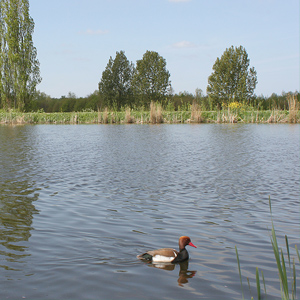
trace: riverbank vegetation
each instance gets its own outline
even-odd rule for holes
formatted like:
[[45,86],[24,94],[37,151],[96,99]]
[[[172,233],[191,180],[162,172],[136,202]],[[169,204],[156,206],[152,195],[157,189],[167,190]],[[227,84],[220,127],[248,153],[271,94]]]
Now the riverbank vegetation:
[[119,110],[110,109],[106,107],[102,110],[84,109],[80,111],[73,111],[47,112],[42,108],[36,111],[28,112],[20,112],[16,110],[0,110],[0,124],[154,124],[165,123],[169,124],[188,123],[296,123],[300,121],[299,101],[296,95],[287,94],[287,97],[289,102],[288,109],[273,109],[263,110],[233,102],[219,110],[203,110],[200,104],[194,100],[191,104],[187,103],[183,106],[175,110],[173,105],[163,106],[161,103],[151,102],[148,109],[141,107],[137,109],[133,109],[128,106]]

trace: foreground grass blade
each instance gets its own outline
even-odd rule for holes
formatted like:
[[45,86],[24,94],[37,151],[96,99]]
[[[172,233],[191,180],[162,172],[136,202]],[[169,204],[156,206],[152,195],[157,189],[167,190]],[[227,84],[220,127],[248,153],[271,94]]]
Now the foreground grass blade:
[[286,296],[288,296],[289,299],[289,297],[288,284],[286,268],[285,263],[284,257],[282,249],[281,250],[281,259],[282,267],[283,279],[282,277],[284,291]]
[[296,272],[295,263],[295,259],[293,259],[293,282],[292,293],[293,299],[296,299]]
[[[247,281],[250,294],[251,295],[252,294],[251,290],[250,281],[248,277],[247,276]],[[253,297],[250,298],[253,299]]]
[[288,256],[289,266],[291,269],[290,255],[289,247],[288,238],[286,234],[285,237],[287,252]]
[[242,280],[241,271],[239,257],[237,248],[235,245],[235,249],[237,258],[238,267],[239,271],[240,283],[241,283],[242,295],[242,299],[244,300],[244,296],[243,287]]
[[257,288],[258,300],[262,299],[261,298],[261,293],[260,284],[259,271],[257,266],[256,268],[256,282]]
[[267,294],[265,281],[263,271],[261,271],[262,278],[264,286],[264,290],[265,294]]
[[297,245],[295,245],[296,251],[298,258],[300,264],[300,254],[298,250]]
[[282,292],[282,298],[285,299],[289,299],[289,291],[288,287],[286,270],[283,253],[281,249],[281,258],[280,256],[279,249],[276,236],[273,220],[272,216],[271,201],[269,196],[269,203],[271,216],[272,230],[271,241],[277,265]]

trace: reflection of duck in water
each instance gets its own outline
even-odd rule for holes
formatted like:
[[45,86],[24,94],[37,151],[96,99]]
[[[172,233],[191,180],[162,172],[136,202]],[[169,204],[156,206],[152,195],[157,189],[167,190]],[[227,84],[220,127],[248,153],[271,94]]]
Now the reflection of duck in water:
[[179,239],[179,252],[174,249],[170,248],[163,248],[155,250],[151,250],[136,257],[140,259],[153,262],[154,263],[158,262],[162,262],[177,263],[185,261],[189,259],[189,255],[188,252],[185,247],[188,245],[197,248],[191,241],[189,237],[185,236],[181,236]]
[[179,286],[184,286],[182,285],[188,283],[188,279],[194,277],[197,271],[189,271],[188,268],[189,262],[187,261],[183,261],[185,262],[180,263],[180,266],[179,277],[177,281]]
[[[182,286],[187,283],[189,279],[194,277],[197,271],[192,271],[188,270],[189,262],[190,261],[186,260],[184,262],[178,263],[180,267],[180,270],[178,276],[179,276],[177,281],[179,286]],[[149,267],[153,267],[169,271],[173,271],[175,268],[176,264],[174,263],[161,263],[163,262],[158,263],[147,261]]]

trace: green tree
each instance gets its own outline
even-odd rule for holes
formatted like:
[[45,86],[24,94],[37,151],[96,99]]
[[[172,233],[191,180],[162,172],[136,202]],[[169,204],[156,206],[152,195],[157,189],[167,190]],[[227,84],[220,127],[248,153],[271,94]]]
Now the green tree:
[[29,13],[29,0],[0,0],[0,93],[2,106],[5,108],[15,108],[21,110],[25,110],[30,107],[30,103],[36,91],[36,87],[41,81],[39,66],[39,62],[37,59],[37,51],[33,44],[32,36],[34,29],[34,22]]
[[152,51],[146,51],[142,59],[137,61],[136,67],[136,71],[133,78],[133,86],[136,98],[137,104],[142,105],[149,106],[151,101],[161,101],[165,100],[169,90],[171,89],[170,74],[166,67],[166,60],[156,52]]
[[226,105],[232,102],[244,102],[248,103],[254,95],[254,91],[257,83],[257,76],[254,67],[249,69],[250,60],[246,51],[242,46],[236,47],[231,46],[230,48],[226,49],[221,58],[217,58],[217,59],[213,66],[213,72],[208,79],[207,94],[212,102],[219,107],[224,103]]
[[86,99],[87,103],[86,104],[85,109],[88,109],[96,111],[100,108],[100,100],[99,91],[97,90],[95,91],[89,95],[88,95]]
[[127,58],[124,51],[119,51],[121,52],[116,52],[116,56],[114,60],[111,56],[105,70],[103,71],[101,80],[99,83],[99,91],[103,106],[114,107],[112,108],[118,109],[123,106],[129,105],[132,97],[132,93],[131,84],[134,71],[134,66]]

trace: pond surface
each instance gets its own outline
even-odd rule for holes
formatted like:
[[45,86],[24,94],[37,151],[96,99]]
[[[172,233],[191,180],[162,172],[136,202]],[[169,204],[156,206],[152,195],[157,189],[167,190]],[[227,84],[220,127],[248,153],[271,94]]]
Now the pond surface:
[[[281,295],[275,261],[270,240],[271,220],[269,206],[269,196],[271,196],[274,223],[280,247],[285,248],[284,235],[288,235],[292,258],[296,257],[295,244],[299,247],[300,219],[299,187],[300,177],[300,125],[187,124],[179,125],[70,125],[0,126],[0,270],[1,276],[0,299],[228,299],[241,299],[242,295],[235,250],[235,244],[239,251],[245,298],[256,297],[255,271],[257,267],[264,272],[268,297],[273,299]],[[136,255],[153,248],[168,247],[177,248],[180,235],[188,235],[198,248],[187,247],[191,258],[187,263],[162,267],[148,264],[136,259]],[[251,285],[251,294],[248,287],[247,276]],[[299,263],[297,258],[298,275],[299,279]]]

